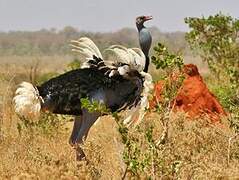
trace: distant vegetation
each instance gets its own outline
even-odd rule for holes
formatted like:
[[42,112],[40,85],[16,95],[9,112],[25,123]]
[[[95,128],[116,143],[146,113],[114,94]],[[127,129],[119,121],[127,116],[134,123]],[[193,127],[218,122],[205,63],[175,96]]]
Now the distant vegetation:
[[[119,44],[131,47],[138,46],[138,38],[136,29],[124,28],[120,30],[115,32],[99,33],[95,33],[83,31],[78,30],[73,27],[67,26],[61,30],[51,29],[44,29],[37,31],[29,32],[31,31],[18,31],[0,32],[0,56],[8,56],[12,55],[23,56],[30,55],[28,56],[41,55],[61,55],[70,54],[71,52],[68,45],[68,42],[73,39],[77,39],[82,36],[87,36],[94,40],[98,47],[104,49],[109,46],[113,44]],[[177,51],[181,51],[185,52],[188,48],[184,37],[185,33],[181,32],[165,33],[161,32],[158,28],[152,27],[151,31],[153,38],[154,43],[160,41],[168,46],[172,50]]]

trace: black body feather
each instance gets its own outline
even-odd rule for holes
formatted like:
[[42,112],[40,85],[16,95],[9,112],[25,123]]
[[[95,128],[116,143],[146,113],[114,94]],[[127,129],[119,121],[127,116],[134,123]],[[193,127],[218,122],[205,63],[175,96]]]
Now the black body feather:
[[81,98],[89,98],[89,100],[97,100],[104,103],[112,112],[116,111],[125,107],[136,105],[140,97],[140,95],[143,89],[143,80],[141,76],[135,72],[131,79],[130,76],[127,79],[119,75],[111,77],[105,75],[106,69],[99,70],[98,67],[90,67],[92,68],[79,69],[68,72],[50,80],[37,87],[40,95],[43,99],[45,103],[42,103],[42,109],[48,110],[54,113],[62,114],[75,115],[81,115],[82,111],[81,104]]

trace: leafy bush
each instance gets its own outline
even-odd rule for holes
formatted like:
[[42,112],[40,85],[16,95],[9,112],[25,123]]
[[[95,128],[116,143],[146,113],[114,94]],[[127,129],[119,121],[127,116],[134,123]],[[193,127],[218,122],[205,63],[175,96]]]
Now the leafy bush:
[[42,114],[39,120],[37,121],[31,121],[30,119],[26,119],[23,117],[21,117],[21,120],[17,125],[18,132],[21,136],[22,132],[26,133],[27,132],[32,132],[29,134],[36,134],[38,133],[48,135],[56,135],[60,131],[63,126],[68,120],[67,116],[60,115],[48,113],[42,113]]
[[189,25],[190,32],[186,33],[186,39],[189,43],[192,49],[196,50],[197,53],[201,56],[203,60],[207,62],[210,69],[220,80],[224,75],[227,75],[229,79],[233,84],[234,86],[238,86],[239,82],[239,46],[238,42],[239,26],[239,20],[219,13],[213,16],[199,18],[191,17],[185,18],[185,23]]
[[184,63],[182,56],[172,53],[171,54],[168,50],[163,44],[159,43],[154,48],[154,54],[152,57],[152,62],[156,67],[156,69],[161,69],[164,74],[161,79],[164,79],[164,90],[162,96],[165,101],[160,104],[158,104],[159,108],[158,110],[160,111],[164,110],[168,111],[169,106],[170,106],[172,101],[175,97],[179,88],[180,88],[184,78],[182,71],[182,70]]
[[81,98],[81,107],[86,109],[90,112],[99,112],[103,114],[109,114],[110,111],[107,108],[104,104],[100,103],[99,102],[95,100],[91,101],[87,98]]
[[181,69],[183,66],[183,60],[182,56],[171,53],[168,50],[163,44],[159,43],[152,49],[154,49],[154,53],[155,53],[152,57],[152,62],[156,67],[156,69],[162,69],[166,71],[167,73],[171,74],[174,70],[178,69],[182,70]]

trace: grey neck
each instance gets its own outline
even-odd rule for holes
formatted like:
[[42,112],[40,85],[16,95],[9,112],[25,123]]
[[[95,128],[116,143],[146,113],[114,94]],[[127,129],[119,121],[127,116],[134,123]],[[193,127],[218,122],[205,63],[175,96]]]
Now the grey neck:
[[136,23],[136,25],[139,33],[143,28],[145,28],[144,24],[140,24]]
[[[140,42],[141,49],[143,52],[146,58],[145,66],[143,71],[146,72],[148,72],[148,69],[150,61],[148,54],[149,54],[149,48],[147,48],[147,44],[144,44]],[[136,24],[138,31],[140,37],[140,35],[142,36],[143,34],[140,34],[140,32],[142,29],[146,29],[146,27],[142,24],[137,24],[136,22]],[[146,45],[146,49],[145,47]]]

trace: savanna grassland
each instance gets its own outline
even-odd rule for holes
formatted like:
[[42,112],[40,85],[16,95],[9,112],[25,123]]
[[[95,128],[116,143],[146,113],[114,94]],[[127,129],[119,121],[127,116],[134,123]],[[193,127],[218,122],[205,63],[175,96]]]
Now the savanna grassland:
[[[97,44],[103,49],[109,45],[118,43],[129,46],[137,46],[137,35],[135,31],[130,29],[124,29],[115,33],[95,33],[79,32],[73,28],[68,27],[62,31],[50,30],[44,30],[37,32],[18,32],[0,33],[0,43],[2,48],[0,58],[1,65],[0,70],[0,179],[235,179],[239,178],[239,149],[238,120],[239,110],[235,95],[230,89],[231,82],[225,76],[224,81],[215,79],[213,74],[199,56],[193,56],[184,38],[184,33],[161,33],[158,29],[152,28],[155,43],[159,41],[167,45],[171,51],[181,53],[186,63],[196,63],[210,90],[216,95],[223,106],[228,113],[228,117],[222,118],[222,123],[218,125],[211,124],[207,117],[202,117],[190,120],[182,113],[174,113],[167,108],[147,113],[144,121],[136,128],[126,128],[109,115],[100,118],[90,131],[88,138],[84,146],[88,161],[79,162],[75,161],[75,150],[67,143],[73,123],[73,117],[49,114],[42,114],[38,122],[33,122],[17,116],[13,110],[12,101],[17,84],[22,81],[29,81],[37,84],[77,66],[78,57],[72,54],[67,46],[69,41],[83,35],[87,35],[95,39]],[[159,79],[161,71],[155,69],[153,64],[150,70],[155,80]],[[35,49],[29,49],[30,45]]]

